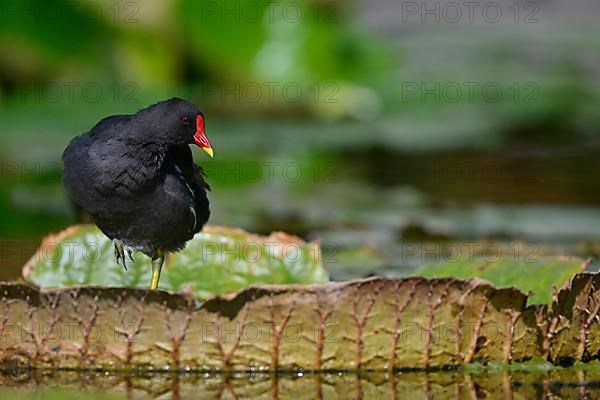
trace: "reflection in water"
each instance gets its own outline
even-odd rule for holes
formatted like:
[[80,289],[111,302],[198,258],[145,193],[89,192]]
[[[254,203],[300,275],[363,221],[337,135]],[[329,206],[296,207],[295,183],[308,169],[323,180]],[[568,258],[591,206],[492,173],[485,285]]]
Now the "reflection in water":
[[0,375],[0,384],[20,390],[37,390],[55,387],[71,390],[102,391],[132,399],[154,398],[167,399],[244,399],[248,398],[281,399],[438,399],[519,399],[542,398],[546,399],[563,398],[597,398],[600,394],[598,374],[591,371],[557,369],[552,371],[532,373],[517,372],[477,373],[473,374],[456,371],[420,372],[397,372],[392,374],[383,372],[334,372],[318,374],[308,373],[262,374],[246,373],[224,374],[174,374],[170,373],[138,374],[117,374],[104,372],[48,371],[20,372]]

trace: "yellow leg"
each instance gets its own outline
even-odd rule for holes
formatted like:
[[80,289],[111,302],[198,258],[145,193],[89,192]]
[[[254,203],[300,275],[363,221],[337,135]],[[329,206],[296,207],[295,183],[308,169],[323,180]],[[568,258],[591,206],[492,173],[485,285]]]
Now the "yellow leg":
[[156,252],[152,258],[152,277],[150,289],[157,289],[160,277],[161,271],[164,261],[164,251],[159,248]]

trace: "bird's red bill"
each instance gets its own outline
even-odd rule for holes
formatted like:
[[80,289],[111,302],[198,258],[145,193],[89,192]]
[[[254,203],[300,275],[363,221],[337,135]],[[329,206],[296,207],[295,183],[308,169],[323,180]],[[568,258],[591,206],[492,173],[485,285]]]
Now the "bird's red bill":
[[194,140],[197,145],[211,157],[213,157],[213,150],[211,145],[205,133],[205,121],[203,115],[197,115],[197,128],[196,132],[194,136]]

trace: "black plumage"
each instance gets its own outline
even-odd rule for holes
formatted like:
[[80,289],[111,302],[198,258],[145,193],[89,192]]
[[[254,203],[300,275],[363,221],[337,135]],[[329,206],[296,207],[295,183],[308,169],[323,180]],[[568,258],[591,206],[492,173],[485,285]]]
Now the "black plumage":
[[204,117],[196,105],[188,101],[174,98],[151,106],[132,115],[117,115],[104,118],[88,132],[73,139],[63,153],[63,182],[73,201],[90,214],[96,224],[115,244],[117,259],[125,265],[124,252],[140,251],[153,258],[153,287],[157,284],[165,252],[180,250],[207,221],[210,213],[207,193],[208,187],[201,168],[194,164],[189,144],[196,143],[212,156],[212,149],[204,133]]

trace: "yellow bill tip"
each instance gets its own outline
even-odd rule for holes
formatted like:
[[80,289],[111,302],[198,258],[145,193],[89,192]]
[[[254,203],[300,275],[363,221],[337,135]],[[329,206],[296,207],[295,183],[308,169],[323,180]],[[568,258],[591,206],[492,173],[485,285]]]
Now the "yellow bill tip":
[[214,157],[214,153],[212,148],[210,147],[201,147],[202,150],[206,153],[212,158]]

